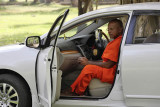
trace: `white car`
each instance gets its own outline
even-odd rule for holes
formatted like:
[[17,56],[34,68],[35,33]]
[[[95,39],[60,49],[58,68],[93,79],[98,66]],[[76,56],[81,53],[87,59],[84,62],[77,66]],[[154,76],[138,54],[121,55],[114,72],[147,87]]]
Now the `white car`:
[[[160,2],[155,3],[145,3],[119,6],[106,8],[90,12],[77,17],[65,23],[64,22],[69,10],[67,10],[57,18],[49,32],[41,36],[32,36],[27,38],[24,44],[12,45],[0,47],[0,107],[97,107],[120,106],[160,106],[160,84],[159,86],[160,78]],[[77,62],[77,58],[83,56],[87,57],[90,60],[101,60],[101,55],[107,43],[106,39],[102,35],[101,29],[107,34],[107,23],[113,19],[118,19],[122,20],[124,27],[123,38],[121,44],[119,55],[119,59],[115,76],[114,82],[113,84],[103,83],[97,79],[93,79],[90,83],[86,91],[84,96],[71,96],[63,95],[61,91],[69,87],[75,80],[83,68],[84,67]]]

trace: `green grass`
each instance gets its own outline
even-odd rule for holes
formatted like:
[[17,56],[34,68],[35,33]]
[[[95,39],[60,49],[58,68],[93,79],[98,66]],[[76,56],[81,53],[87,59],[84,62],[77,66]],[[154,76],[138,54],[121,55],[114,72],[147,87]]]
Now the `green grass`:
[[3,45],[11,44],[19,42],[24,42],[24,41],[26,37],[35,35],[39,36],[49,31],[50,28],[53,23],[58,15],[65,10],[65,9],[70,8],[70,14],[68,18],[66,19],[68,20],[72,18],[77,16],[77,8],[71,8],[68,6],[62,6],[57,4],[53,4],[49,5],[39,4],[40,5],[22,6],[14,5],[8,6],[4,6],[0,8],[0,43],[1,47]]
[[[78,16],[78,11],[76,7],[75,8],[68,6],[64,6],[57,4],[53,3],[49,5],[42,4],[32,5],[12,5],[0,6],[0,46],[4,45],[17,43],[22,42],[24,42],[25,38],[29,36],[39,36],[49,31],[50,28],[53,23],[58,15],[64,11],[64,10],[69,8],[70,10],[70,12],[66,20],[67,21],[77,16]],[[102,8],[107,6],[101,6],[101,8]]]

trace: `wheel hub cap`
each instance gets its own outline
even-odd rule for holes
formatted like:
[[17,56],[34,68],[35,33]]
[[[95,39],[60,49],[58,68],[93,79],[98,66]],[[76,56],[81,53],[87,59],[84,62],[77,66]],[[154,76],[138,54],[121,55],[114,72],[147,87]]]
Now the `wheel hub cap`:
[[0,83],[0,107],[18,107],[18,105],[19,99],[18,94],[14,88],[10,85],[5,83]]

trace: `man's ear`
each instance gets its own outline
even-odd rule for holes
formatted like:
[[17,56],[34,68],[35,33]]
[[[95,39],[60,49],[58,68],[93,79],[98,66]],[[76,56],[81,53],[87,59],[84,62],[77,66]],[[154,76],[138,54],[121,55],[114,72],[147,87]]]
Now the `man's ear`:
[[119,27],[119,33],[122,34],[123,30],[123,28]]

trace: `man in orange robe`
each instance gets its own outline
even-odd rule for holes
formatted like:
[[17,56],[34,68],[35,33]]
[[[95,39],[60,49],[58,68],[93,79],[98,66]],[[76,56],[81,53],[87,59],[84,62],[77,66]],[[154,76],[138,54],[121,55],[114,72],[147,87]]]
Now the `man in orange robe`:
[[112,84],[114,80],[114,77],[117,65],[116,65],[118,60],[119,50],[120,45],[122,37],[123,27],[122,21],[115,19],[111,21],[110,21],[108,25],[108,32],[110,36],[110,38],[114,39],[114,40],[108,43],[102,55],[102,57],[103,61],[88,61],[88,59],[84,57],[80,57],[78,60],[82,65],[86,65],[85,66],[78,77],[71,86],[72,92],[73,92],[79,95],[83,95],[92,78],[97,78],[101,80],[103,82],[107,82]]

